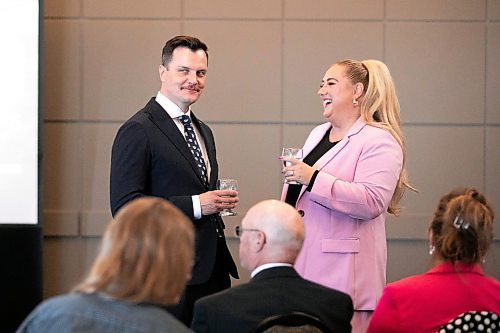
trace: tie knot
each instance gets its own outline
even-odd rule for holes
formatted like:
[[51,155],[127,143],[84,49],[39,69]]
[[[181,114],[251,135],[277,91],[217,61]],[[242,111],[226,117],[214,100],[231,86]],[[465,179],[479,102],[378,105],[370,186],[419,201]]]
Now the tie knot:
[[186,126],[190,127],[191,125],[191,121],[189,116],[187,115],[183,115],[179,117],[180,120],[182,124],[186,127]]

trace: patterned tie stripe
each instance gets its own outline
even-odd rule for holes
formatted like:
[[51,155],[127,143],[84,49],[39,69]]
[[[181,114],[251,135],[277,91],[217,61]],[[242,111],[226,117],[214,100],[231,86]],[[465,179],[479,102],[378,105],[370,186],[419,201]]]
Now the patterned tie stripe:
[[206,166],[203,157],[202,153],[193,128],[191,122],[190,117],[186,115],[179,116],[181,122],[184,126],[185,131],[184,132],[187,144],[201,173],[204,182],[208,187],[208,179]]

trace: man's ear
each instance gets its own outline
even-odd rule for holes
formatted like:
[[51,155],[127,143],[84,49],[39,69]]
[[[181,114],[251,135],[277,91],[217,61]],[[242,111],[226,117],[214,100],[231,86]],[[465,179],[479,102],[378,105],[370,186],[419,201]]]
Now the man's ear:
[[165,74],[167,70],[167,68],[160,64],[159,67],[159,76],[161,81],[163,82],[164,80]]
[[262,251],[266,242],[266,237],[265,233],[259,231],[259,232],[254,233],[256,234],[256,243],[255,241],[256,247],[256,252],[258,252]]

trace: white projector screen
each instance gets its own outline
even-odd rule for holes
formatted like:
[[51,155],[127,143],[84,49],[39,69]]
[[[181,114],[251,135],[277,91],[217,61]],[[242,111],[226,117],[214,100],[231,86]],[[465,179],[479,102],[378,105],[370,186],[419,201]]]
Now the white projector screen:
[[38,224],[38,146],[39,136],[38,132],[39,104],[38,96],[39,68],[39,0],[0,0],[0,40],[2,44],[2,50],[0,54],[0,112],[1,116],[0,127],[0,224]]

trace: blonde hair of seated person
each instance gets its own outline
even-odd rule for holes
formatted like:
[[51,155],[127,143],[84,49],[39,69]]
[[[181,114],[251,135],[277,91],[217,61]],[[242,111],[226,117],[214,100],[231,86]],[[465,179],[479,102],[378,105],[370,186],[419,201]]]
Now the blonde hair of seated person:
[[104,234],[100,251],[86,279],[72,290],[81,293],[101,293],[113,298],[139,303],[144,302],[160,304],[172,304],[177,302],[184,289],[187,280],[190,276],[194,255],[194,229],[190,220],[177,208],[163,199],[151,197],[135,199],[120,209]]

